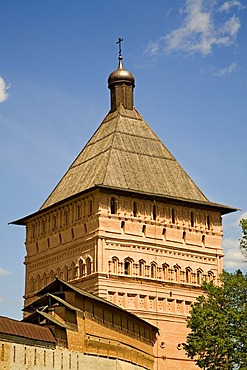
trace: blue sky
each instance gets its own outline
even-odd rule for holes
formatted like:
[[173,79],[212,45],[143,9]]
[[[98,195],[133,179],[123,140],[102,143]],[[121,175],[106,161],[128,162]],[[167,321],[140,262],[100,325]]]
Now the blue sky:
[[238,240],[241,235],[241,230],[238,225],[241,217],[247,217],[247,70],[246,66],[247,58],[247,5],[245,1],[197,0],[178,1],[170,0],[127,0],[123,1],[85,0],[1,0],[0,5],[0,125],[1,129],[0,164],[1,177],[0,248],[0,314],[20,319],[24,286],[25,229],[7,223],[36,211],[41,205],[109,111],[109,91],[107,87],[107,79],[110,73],[117,68],[117,40],[120,35],[124,39],[123,46],[124,66],[132,72],[136,79],[135,106],[156,133],[200,188],[210,200],[239,208],[239,212],[224,217],[224,232],[225,268],[233,272],[238,267],[245,271],[247,267],[238,248]]

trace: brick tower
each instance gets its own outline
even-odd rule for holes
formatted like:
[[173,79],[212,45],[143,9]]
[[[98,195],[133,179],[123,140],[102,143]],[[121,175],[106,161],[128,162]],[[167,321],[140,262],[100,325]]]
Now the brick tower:
[[195,369],[194,362],[187,359],[181,345],[187,335],[186,320],[191,304],[201,292],[201,284],[204,279],[213,281],[217,284],[222,268],[222,225],[221,216],[236,210],[227,206],[210,202],[181,167],[173,156],[154,133],[134,107],[133,91],[135,84],[134,76],[124,69],[120,53],[118,69],[110,74],[108,81],[111,99],[111,109],[99,127],[38,211],[13,223],[26,226],[26,259],[25,307],[35,300],[37,291],[53,280],[55,276],[121,306],[158,327],[160,331],[154,353],[156,360],[155,369]]

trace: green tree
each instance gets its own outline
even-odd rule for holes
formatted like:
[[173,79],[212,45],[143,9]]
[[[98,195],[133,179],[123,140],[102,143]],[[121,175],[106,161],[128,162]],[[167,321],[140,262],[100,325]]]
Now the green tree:
[[187,325],[191,330],[187,337],[186,343],[182,344],[189,358],[194,359],[197,365],[202,369],[209,370],[247,370],[247,275],[244,276],[239,269],[236,273],[232,274],[225,272],[221,276],[222,286],[216,286],[211,283],[204,282],[203,287],[205,294],[198,297],[194,305],[192,306],[191,315],[188,319]]
[[240,240],[240,248],[247,262],[247,219],[243,219],[240,221],[240,225],[242,228],[242,236]]

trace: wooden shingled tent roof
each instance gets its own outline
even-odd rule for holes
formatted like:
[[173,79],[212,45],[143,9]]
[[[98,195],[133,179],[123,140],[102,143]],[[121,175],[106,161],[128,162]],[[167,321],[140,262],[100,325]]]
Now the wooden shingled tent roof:
[[119,189],[152,194],[154,195],[165,196],[201,202],[207,202],[209,201],[178,163],[174,157],[153,132],[149,126],[134,107],[133,110],[125,109],[121,104],[117,110],[107,115],[98,129],[72,164],[61,180],[41,207],[43,209],[61,201],[74,195],[99,185]]

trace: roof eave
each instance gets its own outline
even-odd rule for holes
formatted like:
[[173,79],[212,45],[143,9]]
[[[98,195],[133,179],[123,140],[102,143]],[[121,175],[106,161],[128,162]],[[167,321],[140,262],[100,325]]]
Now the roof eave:
[[139,194],[143,196],[152,197],[153,197],[154,201],[157,199],[162,199],[172,201],[181,202],[193,205],[200,205],[213,208],[217,208],[220,209],[222,214],[225,214],[241,210],[241,209],[234,207],[225,205],[218,203],[207,201],[196,200],[183,198],[176,197],[167,195],[150,193],[128,189],[118,188],[109,186],[101,185],[97,185],[98,188],[113,190],[118,191],[122,191],[134,194]]
[[129,189],[113,187],[107,185],[97,184],[90,188],[82,191],[64,199],[45,208],[39,210],[29,215],[17,220],[9,222],[8,224],[15,225],[25,226],[29,219],[46,212],[55,207],[57,207],[67,202],[76,198],[77,197],[94,190],[98,188],[99,189],[107,189],[121,192],[125,192],[133,194],[136,194],[148,197],[148,198],[153,197],[154,200],[158,199],[162,199],[166,200],[186,203],[192,205],[199,205],[211,208],[215,208],[221,211],[222,215],[242,210],[241,209],[213,202],[174,197],[168,195],[162,194],[148,193],[140,191]]

